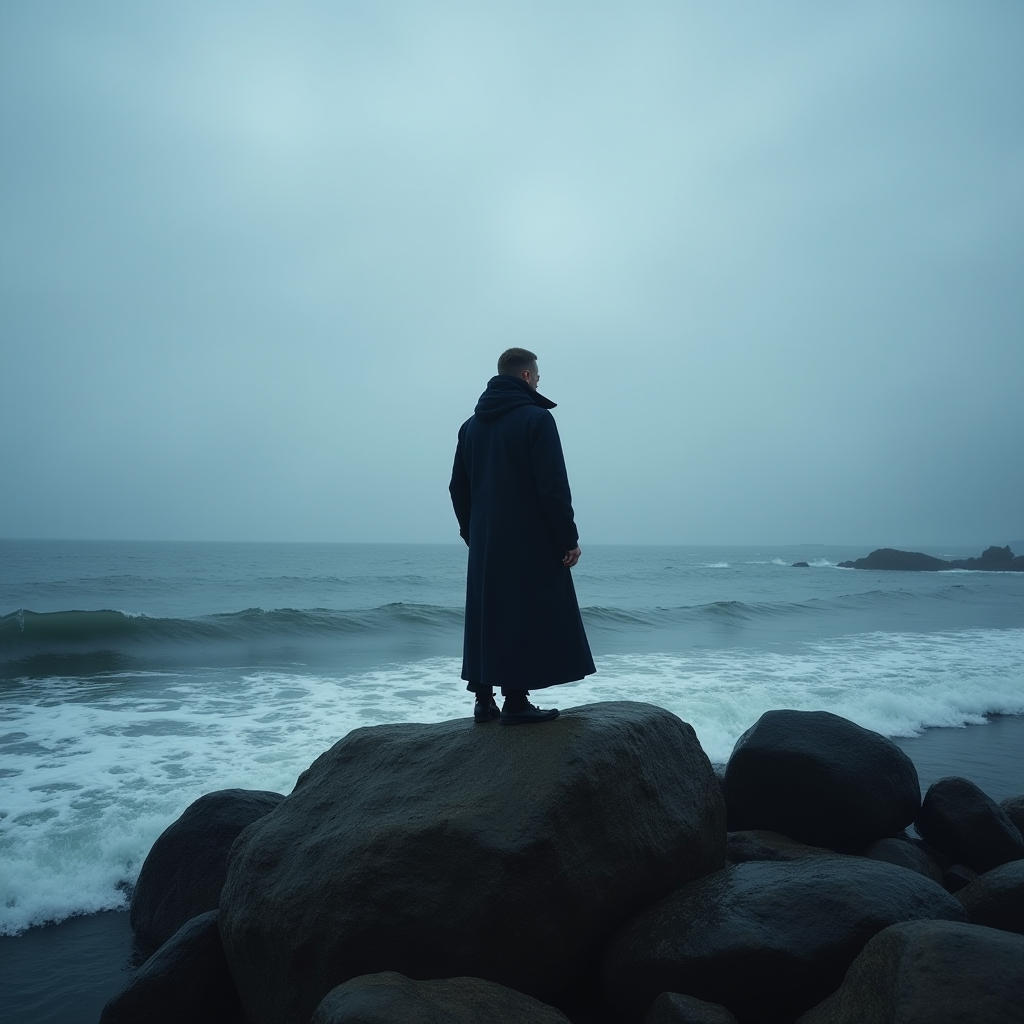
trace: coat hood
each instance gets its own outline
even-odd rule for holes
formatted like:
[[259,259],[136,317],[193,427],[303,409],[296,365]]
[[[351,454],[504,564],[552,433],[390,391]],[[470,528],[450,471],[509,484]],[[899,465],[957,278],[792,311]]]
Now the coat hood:
[[474,410],[476,416],[484,420],[495,420],[511,410],[524,406],[535,405],[545,409],[553,409],[557,405],[536,391],[526,382],[516,377],[508,375],[497,375],[490,379]]

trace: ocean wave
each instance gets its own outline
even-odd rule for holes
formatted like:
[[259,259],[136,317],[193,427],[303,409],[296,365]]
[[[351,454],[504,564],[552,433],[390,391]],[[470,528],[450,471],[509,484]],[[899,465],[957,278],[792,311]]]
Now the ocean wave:
[[[30,681],[6,708],[6,732],[0,739],[6,774],[0,802],[0,934],[15,934],[35,924],[102,909],[121,907],[149,848],[161,831],[204,791],[235,786],[289,792],[298,776],[319,754],[353,729],[391,722],[434,722],[470,714],[471,700],[459,678],[460,660],[445,656],[348,673],[282,671],[153,673],[83,687],[70,680]],[[1024,713],[1020,680],[1024,664],[1024,630],[972,630],[948,634],[872,633],[802,644],[788,652],[728,649],[598,656],[596,676],[545,692],[544,700],[564,707],[613,700],[643,701],[664,707],[691,724],[711,761],[725,762],[739,736],[767,709],[830,710],[887,736],[912,736],[930,727],[983,723],[987,715]],[[943,772],[971,776],[971,763],[952,761]]]
[[[399,657],[446,653],[458,648],[464,618],[463,607],[397,602],[361,609],[246,608],[239,611],[187,618],[155,617],[112,609],[39,612],[23,609],[0,617],[0,678],[83,675],[180,665],[291,663],[342,657],[357,650],[376,651],[378,661]],[[935,619],[960,628],[974,623],[955,621],[968,615],[978,596],[966,581],[923,593],[909,589],[873,590],[799,600],[757,601],[726,600],[652,607],[584,606],[581,613],[593,643],[606,652],[639,644],[648,649],[653,636],[687,646],[725,630],[734,636],[784,632],[792,638],[884,628],[888,617],[906,620],[924,609]]]

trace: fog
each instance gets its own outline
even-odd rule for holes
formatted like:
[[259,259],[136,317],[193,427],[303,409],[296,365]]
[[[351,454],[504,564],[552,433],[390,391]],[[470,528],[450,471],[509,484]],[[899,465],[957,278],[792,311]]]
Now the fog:
[[214,3],[8,3],[0,6],[0,537],[457,542],[447,488],[457,432],[508,345],[532,348],[562,436],[582,543],[1002,544],[1024,534],[1024,187],[1024,6],[1013,2],[798,3]]

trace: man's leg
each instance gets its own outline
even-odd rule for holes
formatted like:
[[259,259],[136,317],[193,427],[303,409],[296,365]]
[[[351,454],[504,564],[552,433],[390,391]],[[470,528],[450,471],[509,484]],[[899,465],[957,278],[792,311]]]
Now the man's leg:
[[531,704],[528,700],[529,690],[502,686],[501,691],[504,698],[503,706],[500,714],[501,725],[515,725],[536,723],[554,720],[559,714],[558,709],[543,710]]

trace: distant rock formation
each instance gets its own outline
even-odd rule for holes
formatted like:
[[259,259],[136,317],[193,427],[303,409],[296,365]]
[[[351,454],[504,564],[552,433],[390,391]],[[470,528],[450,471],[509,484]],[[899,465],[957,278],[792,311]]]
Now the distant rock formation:
[[1024,571],[1024,556],[1014,556],[1009,546],[1001,547],[991,546],[984,551],[980,558],[946,560],[918,552],[911,552],[887,548],[874,550],[867,557],[838,563],[839,567],[861,569],[895,571],[941,571],[955,569],[964,569],[994,571]]
[[1009,545],[1003,547],[991,546],[985,550],[979,558],[973,558],[954,560],[949,563],[955,568],[995,571],[1024,571],[1024,556],[1015,557]]

